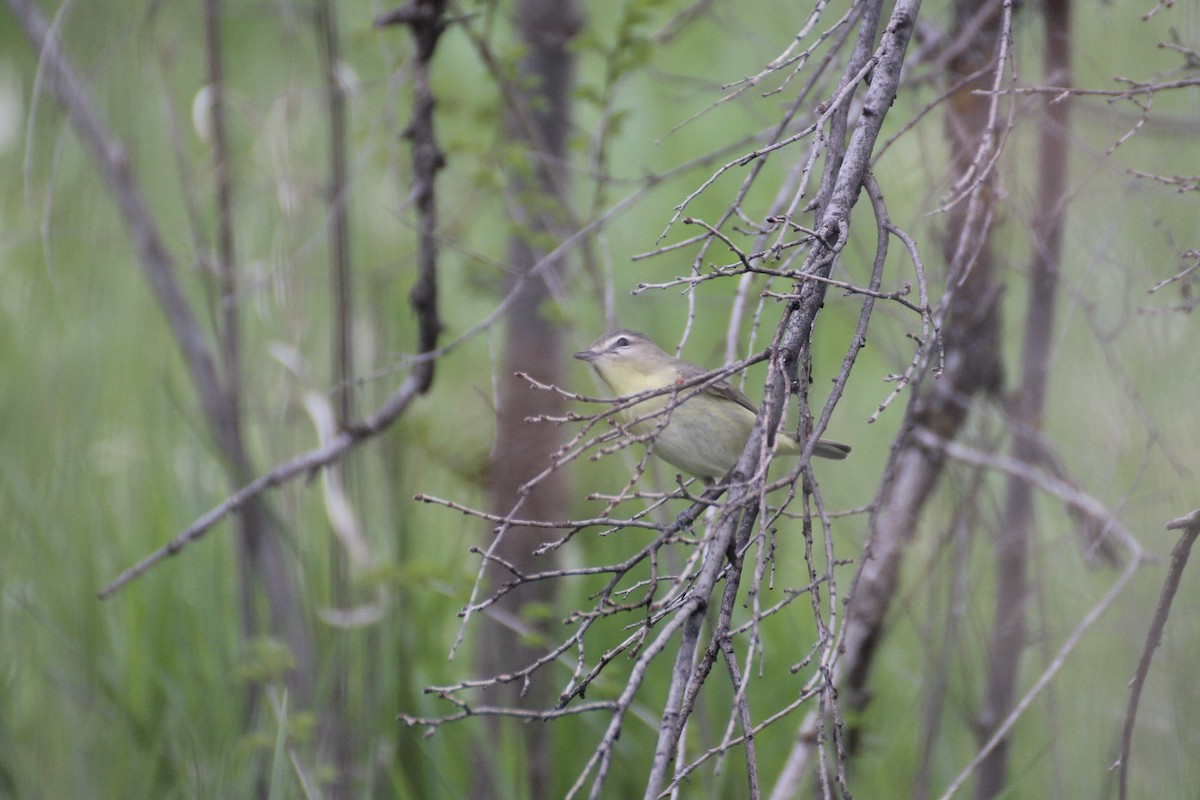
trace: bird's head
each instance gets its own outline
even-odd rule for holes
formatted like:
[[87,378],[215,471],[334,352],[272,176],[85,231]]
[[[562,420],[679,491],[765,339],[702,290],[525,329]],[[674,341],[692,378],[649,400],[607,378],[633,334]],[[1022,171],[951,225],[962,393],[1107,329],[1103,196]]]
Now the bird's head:
[[588,349],[574,354],[575,358],[588,362],[613,390],[623,395],[665,386],[677,378],[676,360],[662,350],[648,337],[641,333],[625,329],[619,329],[607,333],[596,339]]

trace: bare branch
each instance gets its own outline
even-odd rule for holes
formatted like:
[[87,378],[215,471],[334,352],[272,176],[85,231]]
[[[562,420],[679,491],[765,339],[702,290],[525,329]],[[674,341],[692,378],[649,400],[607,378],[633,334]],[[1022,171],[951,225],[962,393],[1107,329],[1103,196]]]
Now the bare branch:
[[984,742],[971,762],[961,771],[940,796],[941,800],[950,800],[1025,713],[1033,702],[1051,682],[1085,634],[1113,604],[1140,567],[1141,560],[1133,557],[1101,599],[1083,616],[1031,687],[1014,705],[1010,713],[994,729],[991,738]]
[[1148,676],[1154,652],[1161,642],[1168,616],[1193,547],[1200,534],[1200,508],[1173,520],[1166,526],[1168,530],[1182,530],[1182,535],[1172,550],[1170,564],[1148,632],[1145,644],[1134,677],[1130,683],[1130,690],[1122,733],[1120,757],[1114,767],[1119,771],[1119,799],[1124,800],[1128,797],[1128,781],[1134,731],[1141,694]]
[[281,485],[299,476],[307,475],[336,462],[361,441],[383,431],[408,408],[409,404],[419,396],[421,383],[419,378],[411,376],[389,400],[371,417],[355,426],[353,431],[343,431],[326,444],[278,466],[247,484],[198,519],[168,543],[123,572],[103,587],[99,593],[100,599],[108,599],[127,584],[141,575],[166,558],[176,554],[188,544],[200,538],[225,517],[243,507],[267,490]]

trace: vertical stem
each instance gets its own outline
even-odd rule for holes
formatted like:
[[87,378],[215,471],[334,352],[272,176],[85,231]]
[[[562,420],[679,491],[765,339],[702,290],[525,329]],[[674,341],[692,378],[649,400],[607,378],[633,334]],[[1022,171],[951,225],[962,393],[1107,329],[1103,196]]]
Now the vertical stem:
[[[206,77],[210,101],[208,109],[211,133],[216,219],[216,234],[215,271],[218,282],[219,356],[221,407],[223,423],[230,430],[240,429],[239,342],[239,321],[236,297],[237,288],[234,261],[234,234],[231,215],[232,195],[225,113],[221,28],[222,0],[204,0]],[[238,561],[241,620],[243,636],[249,640],[258,634],[254,606],[252,558],[246,537],[239,535],[240,557]]]
[[[240,320],[234,227],[233,183],[227,131],[221,24],[223,13],[222,0],[204,0],[206,70],[211,101],[209,108],[212,137],[216,214],[216,269],[219,297],[218,364],[217,394],[220,399],[210,413],[210,426],[226,460],[230,485],[236,490],[255,474],[246,448],[242,426],[242,385],[240,369]],[[261,584],[270,599],[271,631],[282,636],[288,643],[298,667],[289,677],[291,696],[303,707],[311,701],[312,675],[312,644],[280,547],[277,526],[260,500],[247,504],[237,518],[239,561],[239,587],[243,634],[248,640],[259,634],[256,595]],[[249,706],[250,710],[258,704],[252,687]]]
[[225,402],[234,426],[240,426],[240,324],[237,290],[233,217],[233,194],[228,145],[222,57],[223,49],[221,30],[222,0],[204,0],[207,81],[211,100],[209,107],[213,154],[215,186],[217,251],[216,256],[216,269],[219,285],[220,352],[223,371]]
[[352,327],[352,283],[349,223],[345,93],[338,72],[340,57],[336,12],[329,0],[319,0],[316,7],[316,21],[324,74],[326,112],[329,123],[328,157],[330,170],[328,187],[331,294],[334,304],[335,335],[332,356],[339,418],[343,423],[355,417],[351,380],[354,374]]
[[[442,327],[438,311],[438,259],[437,174],[446,162],[438,145],[433,114],[435,103],[431,82],[432,61],[445,26],[446,0],[410,0],[406,4],[376,17],[376,26],[403,25],[407,27],[414,43],[411,120],[401,135],[410,142],[412,175],[411,197],[414,201],[418,239],[417,262],[418,278],[408,298],[418,325],[417,352],[428,354],[435,350]],[[415,364],[409,380],[416,394],[425,394],[432,385],[434,374],[434,359],[426,357]],[[414,774],[419,771],[418,762],[409,758],[408,770]]]
[[[208,108],[211,134],[216,220],[215,272],[218,284],[218,341],[221,403],[219,408],[218,437],[226,440],[234,451],[241,451],[240,325],[233,217],[233,193],[227,132],[223,66],[223,42],[221,32],[222,0],[204,0],[206,75],[210,100]],[[252,514],[240,514],[237,521],[240,618],[244,641],[252,641],[259,633],[255,596],[255,588],[262,544]],[[247,713],[253,714],[258,704],[259,684],[248,682]],[[240,472],[242,459],[227,452],[233,471]],[[241,482],[239,477],[233,477],[234,485]]]
[[[1012,452],[1017,461],[1036,464],[1040,457],[1039,442],[1050,368],[1056,300],[1066,214],[1070,101],[1065,98],[1050,98],[1042,119],[1039,161],[1039,207],[1033,225],[1034,251],[1030,270],[1021,369],[1021,383],[1014,400],[1011,416],[1023,424],[1015,431]],[[981,742],[989,741],[1013,706],[1021,658],[1026,642],[1026,611],[1029,597],[1028,552],[1034,529],[1032,486],[1020,478],[1009,479],[1002,522],[996,538],[997,590],[992,637],[989,652],[990,669],[978,735]],[[1070,84],[1070,0],[1047,0],[1043,4],[1045,32],[1045,80],[1057,86]],[[982,800],[997,796],[1007,787],[1008,741],[1002,739],[981,764],[975,795]]]
[[[338,420],[343,424],[356,417],[352,379],[354,375],[352,327],[352,276],[350,258],[345,94],[338,72],[340,53],[336,11],[329,0],[318,0],[314,20],[322,64],[328,134],[329,177],[326,189],[327,197],[333,332],[331,366]],[[352,796],[350,777],[355,753],[361,743],[349,721],[349,635],[344,633],[335,636],[335,652],[331,668],[331,696],[325,732],[337,774],[329,791],[335,800]],[[344,607],[351,603],[347,557],[335,537],[330,537],[331,595],[335,606]],[[347,470],[348,462],[329,469]]]
[[[418,277],[408,299],[418,322],[418,353],[428,354],[435,350],[442,326],[438,312],[437,264],[439,239],[436,197],[436,176],[446,163],[437,141],[433,114],[436,102],[432,87],[431,64],[439,40],[446,27],[446,0],[410,0],[406,4],[376,17],[376,26],[406,25],[411,33],[416,50],[412,80],[412,116],[402,135],[411,144],[412,184],[411,194],[417,214],[418,247],[417,254]],[[434,375],[434,358],[418,359],[413,369],[417,392],[423,395],[431,387]]]
[[[406,9],[411,9],[410,29],[418,49],[413,79],[413,115],[403,135],[411,142],[413,175],[413,196],[418,217],[419,243],[417,258],[419,279],[410,294],[410,302],[418,318],[418,352],[427,353],[435,349],[441,325],[437,310],[438,218],[436,200],[436,174],[445,164],[444,156],[438,145],[434,125],[435,96],[432,89],[431,62],[438,41],[445,27],[445,0],[414,0]],[[423,360],[413,370],[419,379],[422,394],[432,385],[435,363],[431,360]]]

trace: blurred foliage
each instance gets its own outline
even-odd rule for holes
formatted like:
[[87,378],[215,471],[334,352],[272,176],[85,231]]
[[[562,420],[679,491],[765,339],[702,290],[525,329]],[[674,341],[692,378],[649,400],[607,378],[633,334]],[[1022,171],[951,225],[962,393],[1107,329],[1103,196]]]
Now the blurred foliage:
[[[319,620],[332,607],[334,544],[317,482],[291,484],[270,495],[314,621],[320,667],[318,709],[249,718],[249,691],[274,693],[291,656],[275,642],[242,640],[228,522],[102,605],[96,589],[221,500],[227,488],[188,378],[107,193],[57,106],[37,89],[37,61],[6,9],[0,12],[0,508],[0,798],[250,797],[266,764],[272,797],[302,797],[281,752],[299,747],[317,782],[329,779],[328,753],[313,752],[336,673],[344,670],[359,797],[458,798],[470,790],[469,752],[489,752],[501,767],[502,790],[520,798],[524,779],[520,738],[468,720],[426,736],[395,721],[398,712],[435,716],[450,710],[421,691],[472,677],[473,627],[455,661],[446,661],[478,563],[468,550],[486,537],[487,525],[410,499],[417,491],[480,507],[491,453],[492,381],[498,365],[490,332],[465,341],[440,363],[434,389],[392,431],[355,452],[345,468],[374,562],[351,583],[354,601],[379,613],[373,624],[342,628]],[[1200,442],[1194,401],[1200,358],[1193,317],[1158,312],[1180,300],[1178,289],[1145,292],[1178,270],[1177,249],[1196,246],[1197,197],[1126,175],[1126,168],[1172,175],[1191,170],[1200,92],[1162,94],[1145,129],[1108,157],[1105,151],[1138,121],[1128,104],[1082,101],[1062,325],[1046,427],[1069,468],[1160,555],[1172,544],[1162,524],[1196,505]],[[302,406],[305,391],[330,391],[324,115],[317,44],[306,5],[227,2],[225,40],[244,338],[248,432],[256,464],[265,469],[317,442]],[[798,27],[796,5],[776,0],[714,5],[677,36],[655,37],[688,2],[592,3],[579,42],[577,209],[601,213],[651,176],[750,135],[771,122],[780,102],[752,92],[671,132],[783,49]],[[106,2],[65,5],[58,24],[64,43],[130,155],[191,296],[211,323],[217,301],[207,256],[214,228],[210,148],[192,115],[204,109],[201,5]],[[352,239],[359,408],[371,408],[398,383],[416,331],[407,308],[415,244],[407,198],[408,36],[371,27],[377,3],[337,3],[350,105]],[[852,785],[861,797],[907,795],[919,763],[923,691],[951,612],[952,554],[964,560],[972,591],[959,613],[946,690],[952,710],[936,733],[935,786],[950,780],[976,752],[970,718],[978,703],[990,606],[988,539],[950,542],[951,486],[915,543],[903,596],[877,672]],[[441,176],[443,316],[452,339],[487,317],[497,303],[509,220],[503,193],[523,160],[502,133],[498,89],[468,36],[452,26],[435,57],[439,133],[449,161]],[[1017,727],[1013,797],[1105,795],[1126,693],[1162,573],[1149,567],[1069,660],[1052,689]],[[570,271],[552,310],[582,348],[605,325],[600,276],[611,274],[622,322],[677,342],[688,306],[675,290],[628,296],[635,285],[687,272],[687,255],[629,263],[630,256],[653,249],[674,205],[723,161],[719,157],[672,177],[606,229],[590,261]],[[1146,694],[1135,747],[1134,796],[1195,796],[1200,790],[1200,700],[1192,669],[1200,660],[1200,621],[1185,612],[1173,615]],[[873,427],[863,425],[911,354],[911,318],[884,304],[829,434],[856,447],[852,463],[821,466],[827,505],[841,509],[869,503],[902,410],[899,403]],[[1181,55],[1156,47],[1175,26],[1196,46],[1199,11],[1185,3],[1140,23],[1146,4],[1124,0],[1079,10],[1077,84],[1109,89],[1114,75],[1148,78],[1179,65]],[[1034,677],[1113,575],[1083,568],[1070,520],[1047,502],[1034,567],[1040,589],[1027,675]],[[936,270],[944,180],[940,114],[931,113],[876,165],[896,223],[921,237],[927,265]],[[1034,181],[1031,127],[1018,127],[1003,168],[1009,213],[1001,232],[1010,246],[1009,331],[1018,332]],[[800,619],[768,619],[750,696],[757,719],[793,699],[805,676],[788,671],[813,635]],[[666,677],[653,675],[619,743],[607,797],[640,795]],[[831,291],[814,340],[818,403],[858,320],[856,302]],[[731,286],[714,282],[698,288],[690,359],[718,363]],[[608,720],[593,716],[556,721],[557,794],[568,787]],[[509,80],[520,52],[508,29],[508,6],[465,4]],[[734,797],[744,784],[740,754],[685,784],[685,797]],[[720,740],[730,699],[707,692],[689,733],[696,754]],[[619,486],[628,464],[614,458],[575,465],[578,496]],[[634,543],[578,535],[564,556],[574,564],[621,557]],[[780,530],[778,593],[802,581],[799,531]],[[790,717],[755,740],[765,775],[776,771],[791,743]],[[1039,46],[1035,15],[1021,11],[1017,63],[1023,79],[1034,83]],[[843,278],[864,284],[873,240],[852,240],[842,259]],[[562,587],[559,607],[529,609],[554,620],[586,601],[596,582],[580,580]],[[902,96],[887,123],[892,133],[937,94],[927,83]],[[742,174],[731,173],[689,211],[700,218],[717,212]],[[1006,423],[997,409],[981,409],[973,430],[980,439],[995,438]],[[591,687],[589,699],[620,691],[625,658]],[[834,529],[854,555],[864,522],[849,516]],[[1178,609],[1196,605],[1200,582],[1189,574]],[[912,279],[895,246],[889,282]],[[946,3],[928,3],[923,13],[934,25],[947,18]],[[620,637],[619,620],[597,625],[598,642]],[[979,509],[982,531],[998,517],[995,507]],[[576,389],[592,392],[583,368],[572,373]],[[604,185],[584,176],[602,162]]]

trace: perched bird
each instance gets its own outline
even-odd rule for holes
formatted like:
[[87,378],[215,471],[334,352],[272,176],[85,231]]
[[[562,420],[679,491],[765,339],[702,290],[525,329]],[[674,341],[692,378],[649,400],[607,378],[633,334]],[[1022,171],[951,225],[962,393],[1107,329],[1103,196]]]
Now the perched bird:
[[[711,479],[723,477],[736,463],[744,450],[759,409],[743,392],[725,380],[720,380],[671,409],[668,423],[662,427],[662,417],[654,417],[629,425],[632,420],[664,408],[673,398],[669,393],[650,398],[618,413],[619,418],[635,434],[649,433],[661,428],[654,440],[653,452],[672,465],[697,477]],[[613,392],[624,396],[685,383],[706,373],[700,366],[672,357],[642,333],[621,329],[604,334],[586,350],[574,354],[575,358],[588,362]],[[814,449],[814,455],[834,459],[845,459],[851,447],[831,441],[819,440]],[[783,454],[798,454],[802,449],[792,437],[781,434],[777,437],[776,451]],[[680,389],[675,401],[696,389]]]

